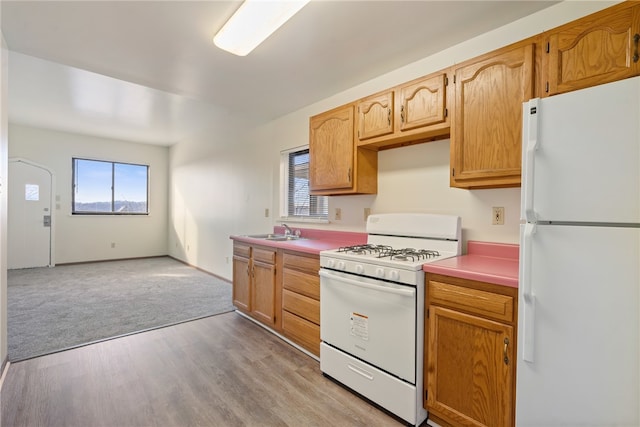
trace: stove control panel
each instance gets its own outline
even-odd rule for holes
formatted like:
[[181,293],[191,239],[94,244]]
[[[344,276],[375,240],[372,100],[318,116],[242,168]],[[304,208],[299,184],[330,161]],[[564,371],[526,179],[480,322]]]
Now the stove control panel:
[[320,265],[321,267],[353,274],[359,276],[364,276],[415,286],[423,282],[424,276],[422,270],[406,270],[369,263],[344,260],[320,256]]

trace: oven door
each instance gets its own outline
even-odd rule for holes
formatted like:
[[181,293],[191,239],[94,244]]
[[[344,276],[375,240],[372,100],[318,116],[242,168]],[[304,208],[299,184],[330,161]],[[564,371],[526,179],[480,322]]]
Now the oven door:
[[320,269],[321,340],[330,345],[415,385],[416,355],[416,289],[417,288],[325,269]]

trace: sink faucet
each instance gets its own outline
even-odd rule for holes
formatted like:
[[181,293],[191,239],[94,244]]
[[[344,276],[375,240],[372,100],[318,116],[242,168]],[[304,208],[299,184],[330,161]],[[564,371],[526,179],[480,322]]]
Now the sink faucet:
[[282,223],[284,224],[282,224],[285,229],[286,229],[285,234],[286,235],[292,235],[293,233],[292,229],[286,224]]

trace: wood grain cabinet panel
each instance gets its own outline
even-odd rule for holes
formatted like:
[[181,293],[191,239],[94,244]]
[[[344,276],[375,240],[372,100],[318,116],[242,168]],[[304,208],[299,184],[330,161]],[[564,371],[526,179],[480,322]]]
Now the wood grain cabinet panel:
[[422,128],[439,124],[445,122],[447,118],[447,91],[448,79],[446,73],[437,73],[437,74],[409,82],[397,88],[399,108],[398,113],[400,119],[398,129],[403,132],[418,128]]
[[429,350],[430,362],[427,377],[427,405],[430,410],[461,426],[493,426],[508,427],[512,425],[513,409],[512,391],[514,378],[512,361],[515,353],[513,347],[513,328],[508,325],[433,305],[430,309],[430,335]]
[[517,289],[482,282],[426,273],[426,297],[424,377],[425,393],[424,406],[430,411],[430,418],[443,425],[485,427],[512,427],[515,421],[515,385],[517,336]]
[[247,247],[247,257],[244,257],[236,255],[233,256],[233,278],[232,301],[235,306],[239,309],[246,312],[250,311],[250,260],[248,256],[249,251],[249,247]]
[[534,73],[534,46],[531,42],[503,48],[462,64],[455,69],[455,115],[451,138],[451,186],[465,188],[479,188],[519,186],[521,178],[522,110],[522,103],[532,98],[533,93]]
[[390,91],[382,94],[371,96],[359,101],[357,106],[358,120],[358,137],[360,141],[379,136],[391,134],[394,130],[394,116],[393,112],[394,92]]
[[293,314],[295,314],[315,324],[319,325],[320,321],[320,310],[319,301],[285,289],[283,292],[283,309]]
[[283,311],[283,333],[290,339],[317,356],[320,354],[320,329],[318,325],[308,321],[287,311]]
[[354,104],[348,104],[310,118],[309,167],[310,193],[314,195],[369,194],[377,192],[377,155],[375,151],[356,148],[355,142],[354,119]]
[[320,335],[320,312],[319,255],[306,254],[289,251],[284,251],[283,255],[282,294],[282,306],[283,332],[286,337],[315,355],[319,357]]
[[281,304],[280,282],[277,273],[277,250],[271,248],[254,246],[239,242],[234,242],[233,271],[233,282],[232,297],[233,303],[239,310],[264,324],[277,330],[281,329],[281,319],[279,315]]
[[552,95],[589,87],[638,75],[640,71],[640,5],[636,2],[625,2],[554,29],[545,33],[547,54],[545,56],[547,61],[546,94]]
[[356,119],[358,130],[358,146],[378,150],[391,148],[445,138],[449,136],[450,128],[448,113],[448,79],[446,70],[422,77],[359,100],[356,103],[358,113]]

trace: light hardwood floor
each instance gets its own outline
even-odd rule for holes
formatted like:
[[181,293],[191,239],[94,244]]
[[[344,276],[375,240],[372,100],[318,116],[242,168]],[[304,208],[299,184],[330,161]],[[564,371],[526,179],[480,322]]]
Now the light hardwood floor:
[[323,376],[320,371],[318,362],[236,313],[232,312],[178,325],[107,341],[76,349],[11,364],[0,392],[1,426],[129,427],[135,426],[398,426],[403,424]]

